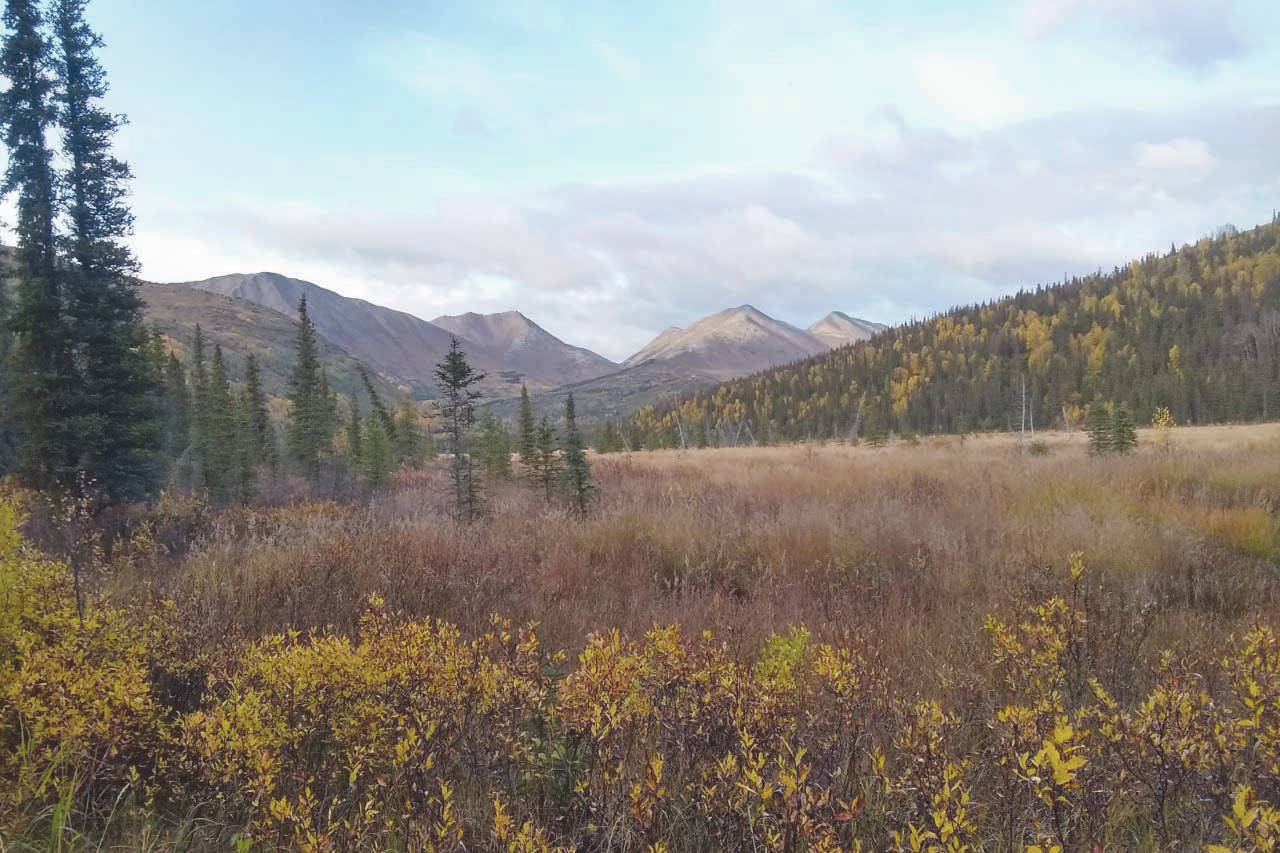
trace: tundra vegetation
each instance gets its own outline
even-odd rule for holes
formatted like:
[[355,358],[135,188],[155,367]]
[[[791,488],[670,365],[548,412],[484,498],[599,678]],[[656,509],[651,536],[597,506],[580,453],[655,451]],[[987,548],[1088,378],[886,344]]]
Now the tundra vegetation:
[[[607,850],[1274,850],[1280,818],[1280,643],[1275,634],[1280,535],[1280,426],[1171,428],[1142,432],[1135,453],[1093,455],[1083,434],[1042,434],[1036,454],[998,437],[613,455],[593,459],[590,513],[514,479],[489,482],[483,518],[456,520],[449,458],[401,470],[366,503],[306,502],[283,507],[214,506],[181,493],[76,526],[89,510],[12,489],[0,503],[0,827],[6,849]],[[81,606],[67,564],[54,551],[77,561]]]

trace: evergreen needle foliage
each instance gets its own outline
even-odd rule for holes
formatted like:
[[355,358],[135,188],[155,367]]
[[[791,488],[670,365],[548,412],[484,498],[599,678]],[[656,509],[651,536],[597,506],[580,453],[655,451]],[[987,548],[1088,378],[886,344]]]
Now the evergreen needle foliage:
[[1091,404],[1088,410],[1085,429],[1089,437],[1091,454],[1100,455],[1111,452],[1113,445],[1112,417],[1107,407],[1099,400]]
[[595,489],[585,451],[585,446],[577,425],[574,398],[571,392],[566,398],[565,411],[565,435],[563,445],[563,466],[559,476],[561,488],[568,493],[575,511],[580,515],[585,515]]
[[485,378],[485,374],[475,371],[468,362],[457,336],[451,338],[450,349],[435,370],[434,374],[441,391],[441,397],[437,404],[442,422],[442,436],[445,442],[445,452],[451,456],[450,479],[455,515],[459,520],[469,522],[478,517],[481,511],[480,486],[475,476],[473,462],[466,445],[468,433],[475,421],[474,404],[482,395],[473,387]]
[[535,431],[533,466],[531,470],[533,483],[542,490],[547,501],[550,502],[559,479],[561,459],[558,453],[558,441],[556,433],[546,417],[542,417]]
[[537,425],[535,420],[529,395],[526,384],[522,383],[520,395],[518,421],[518,448],[520,461],[526,468],[530,469],[534,467],[537,457]]
[[290,418],[285,432],[290,459],[303,474],[312,479],[318,479],[322,460],[332,447],[335,425],[336,405],[319,360],[317,333],[307,311],[306,297],[303,293],[298,308],[299,318],[295,361],[289,381]]
[[503,480],[510,479],[512,472],[511,462],[512,448],[512,441],[505,424],[491,414],[487,414],[482,421],[481,428],[475,444],[475,453],[481,465],[490,476]]
[[[137,265],[124,242],[133,226],[126,200],[130,169],[111,154],[112,141],[122,119],[102,109],[107,79],[95,55],[102,42],[84,20],[84,0],[58,0],[51,5],[51,20],[45,21],[39,3],[8,0],[3,18],[7,29],[0,53],[0,72],[10,83],[0,98],[0,121],[8,154],[3,193],[17,196],[17,302],[7,319],[15,341],[1,345],[13,370],[7,394],[13,410],[12,426],[21,441],[21,467],[25,480],[35,487],[89,488],[111,500],[140,499],[152,493],[161,469],[161,391],[133,277]],[[58,170],[48,141],[57,129],[61,144]],[[0,427],[0,465],[11,441]]]

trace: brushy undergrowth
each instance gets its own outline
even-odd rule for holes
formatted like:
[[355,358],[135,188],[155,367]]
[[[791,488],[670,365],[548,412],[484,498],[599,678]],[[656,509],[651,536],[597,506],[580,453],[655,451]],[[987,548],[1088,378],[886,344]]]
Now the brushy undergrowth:
[[[914,560],[910,531],[888,525],[879,552],[868,534],[763,511],[778,490],[807,507],[824,500],[783,471],[708,467],[706,458],[668,460],[667,495],[686,514],[705,517],[721,508],[693,503],[681,466],[699,465],[705,495],[727,501],[716,481],[758,480],[733,506],[755,501],[757,535],[692,544],[678,522],[662,528],[627,498],[583,524],[550,512],[540,525],[577,532],[559,551],[511,558],[511,573],[527,585],[548,561],[616,562],[621,577],[613,595],[675,602],[716,590],[723,607],[758,615],[769,586],[827,578],[810,593],[811,620],[767,624],[753,642],[737,626],[697,624],[704,609],[651,609],[617,628],[601,626],[569,641],[544,641],[549,625],[481,616],[487,580],[430,600],[459,614],[441,619],[376,565],[354,586],[338,536],[352,514],[381,534],[425,562],[448,550],[473,567],[514,545],[491,527],[460,531],[431,516],[413,522],[395,504],[420,505],[411,482],[365,511],[329,505],[203,519],[198,542],[177,543],[171,506],[138,523],[95,575],[82,619],[67,568],[24,541],[15,500],[0,501],[0,834],[4,849],[601,850],[1274,850],[1280,836],[1280,642],[1273,627],[1265,532],[1277,509],[1265,478],[1195,485],[1209,466],[1165,457],[1135,461],[1118,473],[1080,467],[1101,481],[1092,494],[1053,455],[1017,495],[1038,495],[1068,529],[1039,546],[1062,545],[1090,530],[1074,513],[1096,511],[1089,558],[1066,550],[1019,575],[999,563],[1000,581],[945,599],[960,580],[937,575],[973,547],[994,549],[953,492],[978,466],[924,469],[928,447],[892,462],[884,450],[867,453],[880,481],[872,495],[919,522],[927,509],[945,524],[967,519],[969,542]],[[1198,543],[1194,555],[1236,578],[1165,578],[1134,549],[1166,538]],[[228,597],[254,577],[259,610],[215,632],[210,621],[225,605],[216,588],[177,585],[211,581],[210,559],[234,552],[249,559],[222,579]],[[263,582],[269,556],[295,552],[306,541],[312,548],[294,560],[328,590]],[[1113,542],[1104,513],[1124,509],[1153,529],[1138,545]],[[981,491],[1014,491],[1014,475],[993,466]],[[849,619],[873,588],[884,619]],[[885,622],[910,608],[924,615],[899,637]],[[800,450],[760,458],[760,464],[802,465]],[[803,561],[840,552],[841,568],[816,569]],[[1251,603],[1227,594],[1229,582],[1260,591]],[[652,573],[626,578],[637,548]],[[1176,625],[1213,628],[1171,643]],[[916,642],[931,615],[937,638]],[[1025,507],[999,523],[1025,526]],[[607,591],[580,589],[579,607]],[[423,570],[424,585],[448,580]]]

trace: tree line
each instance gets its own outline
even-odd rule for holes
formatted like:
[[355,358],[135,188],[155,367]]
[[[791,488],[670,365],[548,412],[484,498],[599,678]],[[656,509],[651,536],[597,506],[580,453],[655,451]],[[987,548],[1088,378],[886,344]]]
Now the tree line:
[[604,424],[597,443],[633,449],[820,439],[855,439],[883,433],[947,433],[1018,428],[1022,416],[1037,425],[1083,426],[1091,406],[1123,407],[1138,424],[1148,422],[1159,408],[1167,408],[1179,424],[1272,419],[1280,415],[1280,217],[1271,222],[1241,233],[1230,225],[1194,244],[1138,259],[1123,267],[949,311],[886,330],[869,340],[642,409],[618,425]]
[[362,384],[368,404],[364,412],[358,394],[344,401],[332,390],[319,356],[318,338],[303,296],[300,304],[294,363],[289,378],[283,429],[277,429],[255,354],[244,357],[243,380],[238,387],[231,382],[228,361],[218,343],[211,350],[198,324],[188,364],[167,348],[159,332],[152,333],[151,366],[161,385],[162,440],[160,447],[171,485],[203,492],[216,502],[247,502],[259,497],[264,480],[289,472],[330,489],[359,484],[375,487],[385,484],[398,466],[421,466],[433,453],[429,431],[424,431],[416,408],[406,399],[393,411],[380,397],[367,370],[361,367]]

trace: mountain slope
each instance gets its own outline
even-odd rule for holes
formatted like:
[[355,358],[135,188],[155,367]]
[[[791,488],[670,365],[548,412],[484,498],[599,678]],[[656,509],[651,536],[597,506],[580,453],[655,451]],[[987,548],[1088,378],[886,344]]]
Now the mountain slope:
[[[563,416],[565,399],[570,392],[574,395],[576,414],[579,423],[586,426],[623,418],[644,406],[696,390],[715,386],[719,380],[701,370],[680,365],[678,360],[650,360],[613,373],[532,395],[532,406],[536,417],[546,416],[555,421]],[[485,410],[504,420],[513,421],[517,414],[518,399],[508,397],[483,404]]]
[[587,349],[570,345],[557,338],[517,311],[484,315],[473,313],[438,317],[430,322],[468,342],[496,361],[523,371],[535,385],[557,386],[579,382],[617,371],[619,365]]
[[[299,299],[306,293],[309,314],[321,336],[366,364],[371,370],[393,381],[407,385],[418,398],[434,396],[435,386],[430,373],[448,349],[451,337],[448,332],[411,315],[343,296],[312,283],[265,271],[254,274],[229,274],[201,281],[182,283],[186,286],[253,302],[296,319]],[[474,366],[491,374],[487,388],[490,392],[510,385],[511,381],[502,376],[502,366],[482,357],[472,356]]]
[[840,311],[833,311],[809,327],[807,331],[822,342],[830,349],[869,339],[874,335],[887,329],[886,325],[852,317]]
[[652,443],[676,443],[676,408],[683,423],[733,424],[745,420],[755,435],[786,439],[849,435],[861,409],[864,423],[872,418],[891,428],[929,432],[1006,429],[1019,422],[1022,387],[1036,426],[1080,424],[1086,407],[1096,399],[1130,406],[1139,423],[1148,421],[1156,407],[1168,407],[1179,424],[1280,417],[1280,221],[1242,232],[1224,228],[1218,235],[1164,255],[1151,254],[1109,274],[1082,277],[984,304],[957,308],[928,319],[889,329],[873,339],[790,366],[767,371],[639,411],[632,425]]
[[[241,378],[245,356],[252,352],[259,361],[265,390],[272,396],[284,396],[293,362],[297,323],[292,317],[253,302],[179,285],[145,284],[139,290],[144,302],[145,322],[164,334],[185,364],[189,362],[195,327],[199,323],[211,349],[215,342],[223,347],[233,379]],[[358,361],[321,335],[320,356],[332,385],[342,394],[363,393],[358,373]],[[386,400],[394,400],[406,394],[409,389],[377,378],[374,385]]]
[[827,346],[809,333],[772,318],[748,304],[703,318],[686,329],[668,329],[623,363],[629,368],[650,361],[660,361],[697,371],[713,378],[729,378],[802,359],[824,351]]

